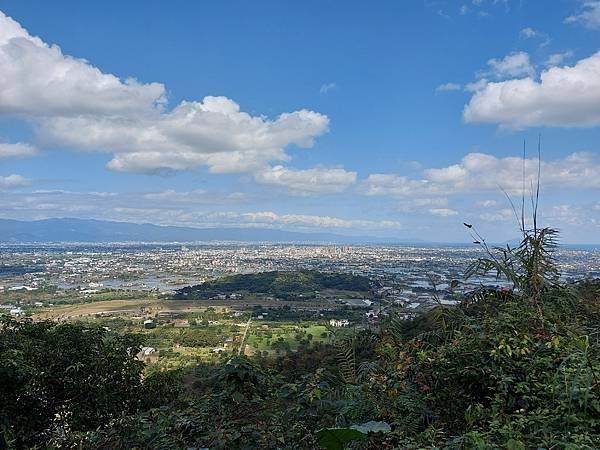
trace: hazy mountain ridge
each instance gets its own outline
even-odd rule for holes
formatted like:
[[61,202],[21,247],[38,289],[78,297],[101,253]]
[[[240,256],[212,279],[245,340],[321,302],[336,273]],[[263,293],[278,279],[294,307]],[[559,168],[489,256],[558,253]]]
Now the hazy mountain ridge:
[[0,242],[116,242],[139,241],[181,242],[204,241],[282,242],[323,242],[356,243],[362,242],[379,243],[399,242],[395,239],[364,236],[349,236],[330,233],[310,233],[262,228],[199,228],[155,225],[148,223],[143,224],[89,219],[58,218],[33,221],[22,221],[10,219],[0,219]]

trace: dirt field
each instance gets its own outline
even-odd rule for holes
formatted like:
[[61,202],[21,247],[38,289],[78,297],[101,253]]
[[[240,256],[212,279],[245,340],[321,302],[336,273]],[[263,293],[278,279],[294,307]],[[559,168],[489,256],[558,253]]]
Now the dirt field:
[[143,315],[142,308],[147,312],[155,313],[168,311],[179,312],[198,312],[210,307],[220,310],[228,308],[235,309],[243,309],[250,308],[255,305],[261,305],[265,307],[274,307],[287,305],[297,309],[311,309],[324,306],[324,302],[305,302],[262,300],[212,300],[208,301],[163,300],[148,298],[143,299],[111,300],[45,308],[33,316],[36,319],[66,319],[90,316],[105,312],[114,312],[116,316],[120,314]]
[[159,303],[158,299],[144,299],[142,300],[115,300],[101,301],[90,303],[84,303],[72,305],[50,307],[45,309],[34,315],[34,319],[64,319],[87,316],[107,311],[117,311],[124,312],[130,310],[140,312],[142,307],[150,307]]

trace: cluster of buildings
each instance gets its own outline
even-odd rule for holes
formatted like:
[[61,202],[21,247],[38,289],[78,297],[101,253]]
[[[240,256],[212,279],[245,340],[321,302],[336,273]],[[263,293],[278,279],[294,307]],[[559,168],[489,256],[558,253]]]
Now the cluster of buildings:
[[[468,264],[481,255],[479,247],[447,246],[356,245],[352,246],[284,244],[213,244],[209,245],[149,244],[42,244],[36,245],[9,245],[0,249],[0,305],[3,293],[29,293],[49,286],[67,290],[78,290],[80,296],[91,296],[105,290],[114,289],[157,291],[168,295],[178,288],[223,275],[263,271],[308,269],[345,272],[366,276],[376,281],[374,296],[412,311],[438,303],[453,303],[462,294],[473,290],[482,284],[503,285],[492,276],[485,279],[463,280],[463,274]],[[565,279],[600,276],[600,251],[561,249],[558,255],[559,264]],[[460,280],[459,284],[450,289],[451,280]]]

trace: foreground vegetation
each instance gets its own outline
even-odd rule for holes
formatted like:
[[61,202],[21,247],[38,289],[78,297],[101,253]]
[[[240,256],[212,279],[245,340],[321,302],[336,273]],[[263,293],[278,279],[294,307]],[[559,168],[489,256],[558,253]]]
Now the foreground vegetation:
[[413,321],[400,320],[393,312],[380,327],[323,340],[278,357],[232,357],[221,363],[198,365],[192,372],[145,370],[133,358],[137,335],[120,335],[86,325],[3,321],[0,336],[0,375],[3,387],[0,420],[5,444],[17,448],[31,447],[105,449],[153,448],[268,449],[419,448],[600,449],[600,281],[587,281],[561,286],[552,261],[553,231],[533,229],[518,248],[489,251],[489,257],[474,262],[471,273],[493,270],[512,281],[513,289],[476,291],[458,306],[438,306]]

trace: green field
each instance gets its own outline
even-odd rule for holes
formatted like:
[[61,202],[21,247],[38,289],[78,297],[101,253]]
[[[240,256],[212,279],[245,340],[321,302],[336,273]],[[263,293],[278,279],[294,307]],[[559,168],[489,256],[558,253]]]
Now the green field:
[[297,351],[302,344],[307,345],[311,345],[318,342],[329,342],[331,335],[329,330],[325,325],[314,323],[287,323],[255,321],[248,337],[247,344],[259,351],[266,351],[270,353],[279,351],[280,353],[288,347],[277,344],[279,342],[283,342],[288,346],[291,351]]

